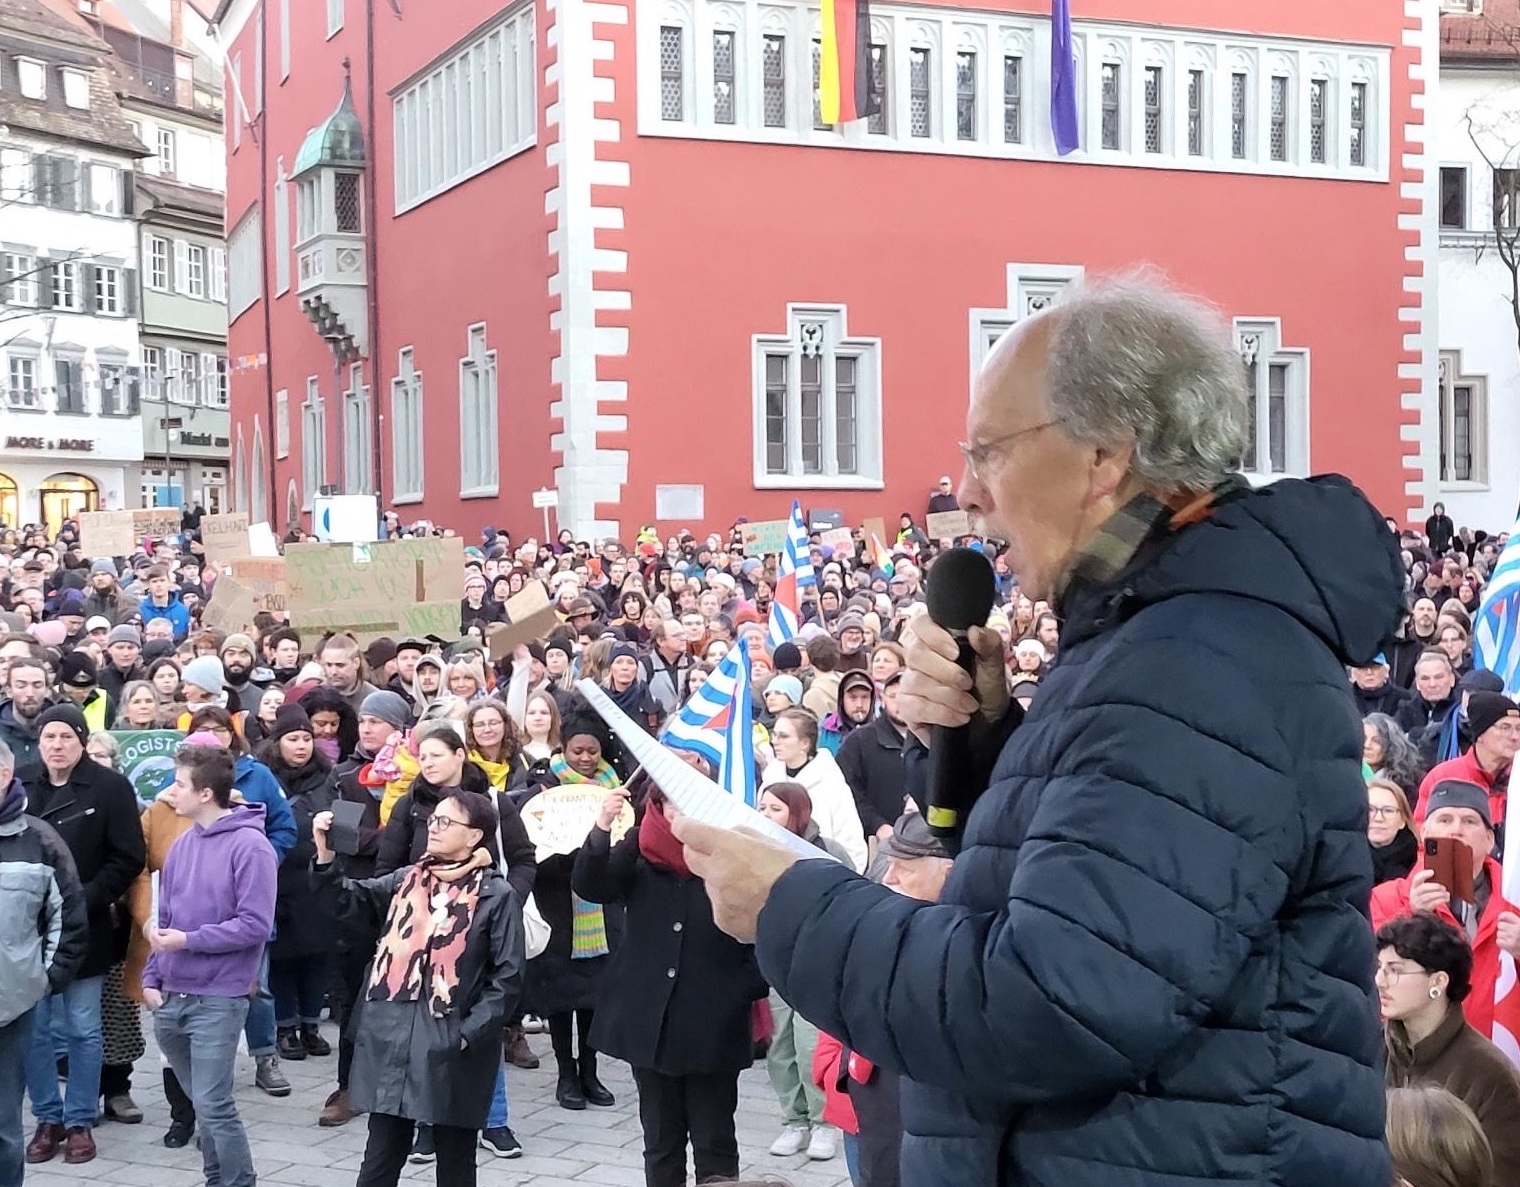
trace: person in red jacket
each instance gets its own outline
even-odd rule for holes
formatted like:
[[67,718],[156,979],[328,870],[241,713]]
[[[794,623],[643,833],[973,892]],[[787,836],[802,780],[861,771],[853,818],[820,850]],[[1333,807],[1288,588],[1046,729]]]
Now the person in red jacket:
[[1422,782],[1414,816],[1417,827],[1426,815],[1429,796],[1437,784],[1449,780],[1473,783],[1485,789],[1490,800],[1490,815],[1498,841],[1496,855],[1501,856],[1509,771],[1520,744],[1520,705],[1498,693],[1479,691],[1470,694],[1467,706],[1467,718],[1474,741],[1468,752],[1433,767]]
[[1472,991],[1462,1004],[1467,1021],[1486,1038],[1492,1038],[1495,990],[1498,979],[1501,949],[1520,957],[1520,913],[1502,897],[1502,867],[1491,855],[1495,839],[1488,792],[1483,786],[1449,779],[1433,787],[1422,835],[1425,840],[1448,837],[1461,841],[1472,853],[1475,903],[1452,902],[1449,890],[1434,881],[1434,871],[1425,867],[1424,855],[1409,876],[1375,886],[1371,898],[1371,920],[1374,931],[1395,918],[1423,911],[1432,912],[1463,931],[1473,949]]

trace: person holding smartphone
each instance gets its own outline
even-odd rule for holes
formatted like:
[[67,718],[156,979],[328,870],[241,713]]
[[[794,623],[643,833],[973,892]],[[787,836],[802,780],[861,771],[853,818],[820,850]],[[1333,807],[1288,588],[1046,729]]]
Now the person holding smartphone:
[[[1495,836],[1487,790],[1474,783],[1446,779],[1431,790],[1418,863],[1409,876],[1375,886],[1369,907],[1374,930],[1397,918],[1419,912],[1432,912],[1463,932],[1473,949],[1472,991],[1461,1004],[1467,1020],[1483,1037],[1492,1039],[1495,993],[1501,949],[1520,957],[1520,913],[1502,897],[1502,867],[1492,856]],[[1472,903],[1456,897],[1458,879],[1446,873],[1452,860],[1443,851],[1459,844],[1455,860],[1469,859],[1472,877]],[[1442,877],[1450,878],[1452,885],[1443,884]]]

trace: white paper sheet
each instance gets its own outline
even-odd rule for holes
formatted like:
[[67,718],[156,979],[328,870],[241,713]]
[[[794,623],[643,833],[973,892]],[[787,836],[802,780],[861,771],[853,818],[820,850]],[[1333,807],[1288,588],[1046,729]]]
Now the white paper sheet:
[[800,858],[834,860],[830,854],[776,824],[678,758],[623,713],[597,684],[589,680],[579,680],[576,686],[654,781],[682,813],[702,822],[729,829],[747,828],[782,846]]

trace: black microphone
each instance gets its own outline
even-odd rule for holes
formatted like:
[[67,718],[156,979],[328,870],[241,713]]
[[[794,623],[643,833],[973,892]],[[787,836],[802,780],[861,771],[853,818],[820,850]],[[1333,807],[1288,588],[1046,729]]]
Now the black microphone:
[[[996,580],[991,562],[978,550],[962,547],[939,554],[928,570],[926,596],[928,616],[959,641],[958,663],[969,675],[975,672],[976,656],[967,635],[971,627],[985,625],[996,600]],[[970,724],[959,727],[933,726],[928,760],[925,819],[932,833],[943,839],[957,835],[980,789],[971,787],[974,776],[969,743]]]

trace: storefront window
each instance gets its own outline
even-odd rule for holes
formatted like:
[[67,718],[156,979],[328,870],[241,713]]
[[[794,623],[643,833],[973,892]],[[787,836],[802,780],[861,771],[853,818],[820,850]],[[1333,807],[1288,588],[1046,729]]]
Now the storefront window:
[[99,491],[93,480],[75,473],[57,473],[44,480],[39,486],[42,517],[50,537],[60,531],[64,521],[82,512],[96,510],[99,506]]
[[11,529],[19,527],[20,516],[18,487],[15,481],[7,475],[0,473],[0,528]]

